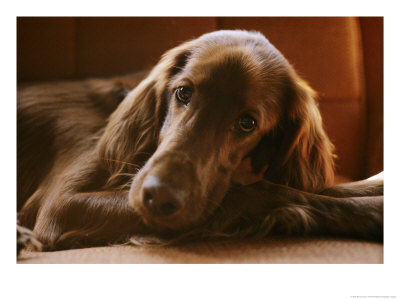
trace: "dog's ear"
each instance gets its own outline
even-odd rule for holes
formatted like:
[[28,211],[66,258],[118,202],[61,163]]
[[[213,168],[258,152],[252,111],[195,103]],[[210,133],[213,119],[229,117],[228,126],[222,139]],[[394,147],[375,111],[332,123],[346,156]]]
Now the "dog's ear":
[[[285,90],[282,97],[283,108],[280,119],[275,128],[270,131],[261,141],[251,154],[253,171],[255,174],[266,168],[264,178],[273,182],[287,185],[307,191],[315,191],[324,186],[332,183],[334,175],[334,161],[333,147],[323,128],[322,119],[315,98],[315,92],[292,71],[293,73],[285,86]],[[268,164],[268,168],[264,167]]]
[[111,115],[107,125],[98,143],[97,149],[100,161],[103,167],[109,174],[109,178],[108,185],[113,186],[120,183],[122,174],[135,174],[144,164],[156,149],[160,130],[168,108],[168,83],[171,77],[180,71],[185,65],[190,52],[191,42],[188,42],[167,52],[146,78],[135,88],[130,92]]

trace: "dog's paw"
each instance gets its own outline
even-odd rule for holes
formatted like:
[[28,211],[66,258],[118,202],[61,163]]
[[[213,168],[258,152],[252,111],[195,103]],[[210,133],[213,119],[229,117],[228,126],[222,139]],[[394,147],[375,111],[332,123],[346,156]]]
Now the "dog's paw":
[[35,237],[33,232],[29,229],[25,227],[18,225],[17,226],[17,255],[19,255],[20,251],[25,248],[27,248],[30,250],[37,251],[41,251],[42,249],[42,245]]

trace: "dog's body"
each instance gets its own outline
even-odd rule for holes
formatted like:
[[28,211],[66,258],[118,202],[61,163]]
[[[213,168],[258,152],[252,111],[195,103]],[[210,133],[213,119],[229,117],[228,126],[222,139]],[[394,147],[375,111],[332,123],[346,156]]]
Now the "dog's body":
[[169,239],[218,236],[265,236],[272,233],[289,234],[343,234],[378,240],[383,238],[383,182],[377,181],[332,187],[333,175],[333,148],[323,129],[313,91],[302,81],[281,54],[260,34],[241,31],[221,31],[206,35],[170,50],[147,76],[140,74],[118,79],[80,81],[37,85],[18,90],[18,204],[20,224],[31,229],[46,249],[60,249],[127,241],[132,235],[141,236],[155,235]]

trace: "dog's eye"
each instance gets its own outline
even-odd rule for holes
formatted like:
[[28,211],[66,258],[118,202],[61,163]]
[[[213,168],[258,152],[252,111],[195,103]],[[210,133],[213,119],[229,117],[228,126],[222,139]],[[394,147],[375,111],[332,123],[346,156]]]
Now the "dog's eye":
[[182,87],[184,86],[177,88],[175,92],[175,96],[177,100],[178,101],[185,105],[189,104],[190,101],[192,96],[192,90],[186,87]]
[[237,125],[238,129],[245,133],[249,133],[253,131],[256,127],[257,126],[257,122],[255,119],[248,115],[245,115],[239,118]]

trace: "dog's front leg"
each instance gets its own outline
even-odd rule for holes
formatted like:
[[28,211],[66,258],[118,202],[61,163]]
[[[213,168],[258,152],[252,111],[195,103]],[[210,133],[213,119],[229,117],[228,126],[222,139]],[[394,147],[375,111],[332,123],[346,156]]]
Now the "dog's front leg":
[[233,186],[221,205],[210,219],[209,224],[209,230],[223,234],[241,234],[245,236],[266,236],[270,234],[321,235],[327,234],[332,235],[352,236],[370,240],[383,241],[383,196],[337,198],[329,196],[314,194],[263,181],[249,186]]
[[376,196],[383,196],[384,190],[384,183],[383,179],[367,180],[363,180],[359,181],[340,184],[327,188],[326,188],[319,192],[319,194],[329,196],[338,197],[336,198],[353,197]]
[[105,245],[110,243],[121,242],[129,238],[129,235],[140,233],[146,229],[140,219],[127,204],[127,192],[111,191],[101,191],[103,192],[83,193],[79,193],[71,195],[63,195],[58,201],[47,207],[43,207],[38,216],[34,230],[35,236],[44,244],[44,250],[55,250],[98,245]]

